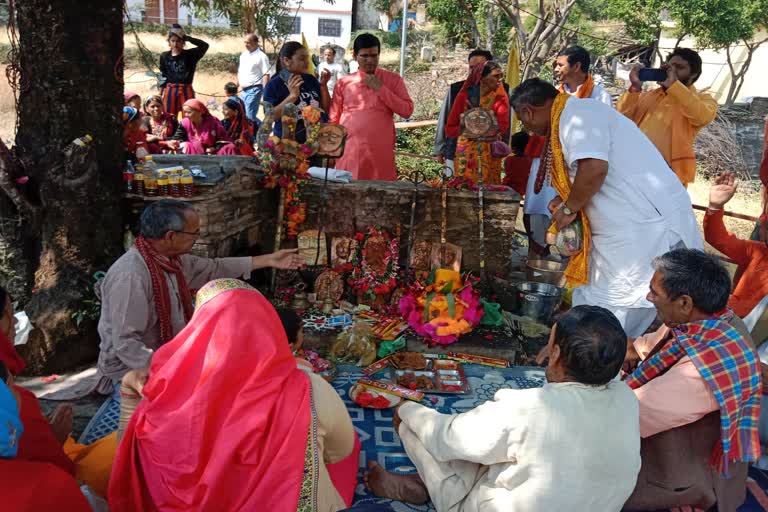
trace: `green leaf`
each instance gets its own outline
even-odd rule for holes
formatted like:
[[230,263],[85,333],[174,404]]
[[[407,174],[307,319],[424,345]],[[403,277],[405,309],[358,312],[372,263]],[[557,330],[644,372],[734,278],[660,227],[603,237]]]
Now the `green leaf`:
[[437,267],[433,267],[430,273],[427,278],[426,283],[426,285],[429,285],[434,284],[435,280],[436,270],[437,272]]
[[434,293],[436,292],[429,292],[427,295],[425,304],[424,309],[423,318],[423,322],[425,323],[429,322],[430,318],[429,317],[429,307],[436,294]]
[[445,294],[449,294],[452,290],[454,285],[452,281],[447,283],[444,286],[440,291],[440,293]]
[[448,307],[448,315],[452,318],[454,318],[456,313],[456,307],[455,298],[453,294],[449,292],[446,296],[446,300]]

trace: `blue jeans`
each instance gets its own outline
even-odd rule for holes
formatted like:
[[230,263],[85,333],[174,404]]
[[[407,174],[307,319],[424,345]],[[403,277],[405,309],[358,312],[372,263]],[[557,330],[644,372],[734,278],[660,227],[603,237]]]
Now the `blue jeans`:
[[257,85],[242,91],[241,96],[245,104],[246,111],[245,113],[247,118],[254,122],[257,120],[257,116],[263,92],[263,85]]

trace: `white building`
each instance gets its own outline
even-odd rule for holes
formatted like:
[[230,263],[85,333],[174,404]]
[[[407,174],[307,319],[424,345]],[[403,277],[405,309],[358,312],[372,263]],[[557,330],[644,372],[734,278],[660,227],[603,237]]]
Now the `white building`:
[[351,40],[352,28],[353,0],[337,0],[332,4],[328,3],[323,0],[290,0],[288,10],[290,14],[285,21],[288,26],[288,38],[292,40],[301,41],[302,32],[311,50],[317,50],[326,45],[332,45],[347,48]]
[[[290,0],[288,7],[289,14],[283,21],[288,29],[288,39],[300,41],[303,33],[311,50],[316,50],[328,44],[347,48],[351,40],[353,19],[353,0],[336,0],[332,4],[322,0]],[[180,0],[127,0],[128,13],[132,21],[150,23],[193,25],[224,27],[230,27],[230,21],[223,16],[203,20],[196,17],[190,9],[181,5]]]

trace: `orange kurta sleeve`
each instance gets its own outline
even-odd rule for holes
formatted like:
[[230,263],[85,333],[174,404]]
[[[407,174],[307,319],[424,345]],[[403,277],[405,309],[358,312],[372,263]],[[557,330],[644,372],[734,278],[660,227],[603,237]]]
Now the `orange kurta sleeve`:
[[738,239],[736,236],[728,232],[724,224],[724,211],[721,210],[713,212],[708,210],[704,217],[704,233],[706,242],[741,266],[746,265],[750,259],[750,245],[748,241]]
[[637,93],[628,91],[623,94],[618,101],[616,107],[618,111],[634,121],[637,122],[635,118],[636,110],[642,93],[637,92]]
[[713,121],[717,113],[718,105],[715,99],[708,94],[696,92],[690,88],[683,85],[680,81],[676,81],[666,91],[669,96],[671,96],[680,107],[683,115],[693,127],[700,128],[708,124]]

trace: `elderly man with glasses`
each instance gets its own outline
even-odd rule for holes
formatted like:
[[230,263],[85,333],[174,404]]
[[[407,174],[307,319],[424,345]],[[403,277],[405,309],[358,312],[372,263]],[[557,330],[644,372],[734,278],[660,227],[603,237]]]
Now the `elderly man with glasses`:
[[296,269],[304,263],[294,250],[283,250],[271,254],[249,257],[209,259],[195,256],[189,253],[200,234],[200,217],[190,205],[180,201],[167,199],[150,204],[141,215],[141,232],[134,245],[110,267],[101,285],[102,306],[98,330],[101,340],[98,367],[102,377],[98,390],[108,394],[129,370],[149,367],[153,352],[180,332],[193,315],[193,290],[214,279],[247,277],[252,270],[270,267],[285,269]]

